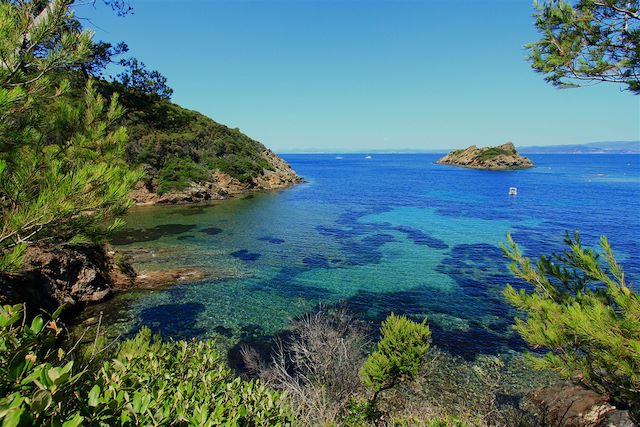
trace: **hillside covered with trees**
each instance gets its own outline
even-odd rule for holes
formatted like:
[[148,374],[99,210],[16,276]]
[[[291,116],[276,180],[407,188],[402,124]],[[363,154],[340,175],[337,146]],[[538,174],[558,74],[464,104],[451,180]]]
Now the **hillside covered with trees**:
[[259,142],[254,140],[236,129],[229,128],[197,112],[185,109],[156,93],[133,89],[122,84],[102,81],[99,87],[105,96],[112,96],[115,92],[120,94],[120,101],[126,112],[123,122],[127,129],[128,142],[125,148],[125,159],[130,165],[142,167],[145,174],[143,182],[133,194],[136,202],[163,202],[167,203],[192,202],[222,198],[237,192],[288,187],[302,181],[292,169],[281,159]]

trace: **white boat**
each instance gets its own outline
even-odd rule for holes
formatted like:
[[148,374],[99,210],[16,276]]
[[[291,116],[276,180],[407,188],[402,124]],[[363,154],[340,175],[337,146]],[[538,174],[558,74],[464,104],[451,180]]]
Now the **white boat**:
[[515,187],[510,187],[508,193],[509,196],[517,196],[518,192],[517,188]]
[[364,157],[366,158],[364,159],[372,159],[372,156],[368,155]]
[[336,159],[340,160],[344,158],[340,156],[338,156],[337,155]]

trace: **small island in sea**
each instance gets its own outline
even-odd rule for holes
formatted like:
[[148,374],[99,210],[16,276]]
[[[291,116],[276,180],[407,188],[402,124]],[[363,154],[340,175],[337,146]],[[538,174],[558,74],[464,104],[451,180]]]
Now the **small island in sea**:
[[476,169],[495,170],[507,170],[524,169],[534,167],[533,162],[529,159],[518,154],[512,142],[509,142],[496,147],[487,147],[479,148],[473,145],[463,150],[454,150],[436,162],[438,164],[457,166]]

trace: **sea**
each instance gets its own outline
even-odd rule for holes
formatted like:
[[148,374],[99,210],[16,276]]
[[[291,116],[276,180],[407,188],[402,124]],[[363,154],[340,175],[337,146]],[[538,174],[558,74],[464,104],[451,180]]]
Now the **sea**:
[[[502,292],[506,285],[523,286],[508,270],[509,262],[500,247],[510,233],[527,257],[535,258],[563,250],[565,234],[579,232],[583,245],[597,247],[601,236],[607,236],[632,288],[638,289],[640,274],[640,155],[574,154],[529,155],[537,167],[525,171],[482,171],[434,164],[440,154],[359,154],[306,154],[282,155],[307,182],[285,190],[253,193],[230,200],[191,206],[136,207],[126,216],[127,226],[114,237],[113,245],[133,255],[136,268],[142,272],[166,268],[189,268],[206,272],[206,279],[193,282],[188,279],[166,289],[129,292],[88,310],[84,318],[103,312],[103,324],[125,337],[146,326],[166,338],[181,339],[199,338],[216,340],[232,352],[244,345],[264,344],[285,333],[292,320],[323,308],[344,307],[374,330],[392,312],[420,321],[427,317],[435,348],[469,360],[481,355],[518,354],[528,348],[511,326],[517,313],[505,302]],[[509,196],[509,187],[517,187],[517,196]]]

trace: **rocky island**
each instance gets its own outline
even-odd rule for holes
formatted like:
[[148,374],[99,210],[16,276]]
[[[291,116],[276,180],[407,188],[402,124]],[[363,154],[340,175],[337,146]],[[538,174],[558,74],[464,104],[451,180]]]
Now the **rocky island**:
[[513,143],[510,142],[496,147],[485,147],[479,148],[473,145],[463,150],[454,150],[436,162],[438,164],[449,165],[476,169],[493,170],[507,170],[524,169],[534,167],[533,162],[527,158],[519,155],[518,154]]

